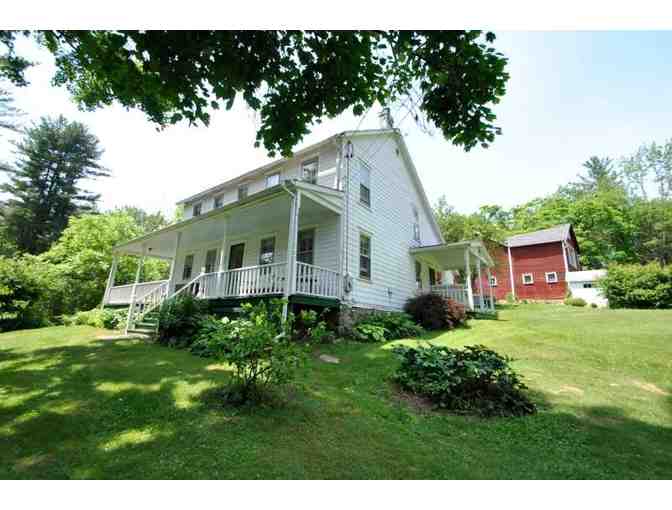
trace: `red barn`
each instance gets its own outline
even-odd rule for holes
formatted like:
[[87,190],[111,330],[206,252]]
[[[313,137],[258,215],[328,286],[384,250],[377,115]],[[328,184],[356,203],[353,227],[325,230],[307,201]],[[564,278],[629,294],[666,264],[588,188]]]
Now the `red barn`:
[[[510,292],[518,299],[537,300],[564,300],[568,288],[565,277],[567,271],[579,271],[580,267],[578,259],[579,249],[575,235],[570,224],[564,224],[543,230],[512,236],[498,249],[493,250],[491,254],[495,262],[491,283],[496,300],[504,300]],[[483,282],[487,286],[487,279]]]

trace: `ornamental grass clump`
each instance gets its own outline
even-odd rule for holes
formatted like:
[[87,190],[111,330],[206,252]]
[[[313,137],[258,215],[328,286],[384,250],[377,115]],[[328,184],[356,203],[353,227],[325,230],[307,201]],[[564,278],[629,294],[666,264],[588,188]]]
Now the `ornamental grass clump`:
[[418,347],[397,346],[392,350],[402,362],[392,379],[403,389],[428,399],[438,407],[455,413],[475,415],[483,417],[523,416],[536,413],[536,406],[525,394],[526,387],[510,365],[512,360],[480,345],[470,346],[460,349],[430,345]]

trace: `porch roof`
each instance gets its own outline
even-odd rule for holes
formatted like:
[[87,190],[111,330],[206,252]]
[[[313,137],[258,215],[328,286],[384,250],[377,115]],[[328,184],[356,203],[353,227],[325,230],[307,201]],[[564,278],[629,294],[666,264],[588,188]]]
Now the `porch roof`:
[[[314,216],[326,210],[330,214],[341,214],[343,207],[343,192],[334,189],[301,181],[287,180],[275,186],[251,195],[246,198],[163,228],[120,244],[113,248],[113,253],[119,254],[142,255],[144,245],[147,249],[146,256],[171,259],[175,252],[177,232],[192,233],[199,232],[199,237],[193,242],[201,242],[207,239],[214,240],[222,238],[227,228],[227,237],[257,226],[265,231],[271,223],[280,224],[289,224],[289,193],[301,192],[302,196],[307,199],[303,201],[301,211],[302,216]],[[236,222],[227,223],[227,218],[236,217]]]
[[481,240],[468,240],[459,242],[422,246],[411,248],[410,252],[417,257],[421,258],[433,263],[441,268],[441,270],[462,269],[465,265],[465,253],[468,249],[473,256],[470,264],[475,266],[478,258],[488,267],[493,267],[494,263],[485,246]]

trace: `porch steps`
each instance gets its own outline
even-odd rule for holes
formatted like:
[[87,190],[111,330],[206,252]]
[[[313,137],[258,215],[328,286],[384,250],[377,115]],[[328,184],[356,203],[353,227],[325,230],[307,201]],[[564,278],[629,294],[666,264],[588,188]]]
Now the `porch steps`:
[[148,313],[142,320],[135,323],[133,328],[128,330],[129,332],[146,334],[147,335],[152,335],[156,334],[158,327],[158,315],[155,313]]

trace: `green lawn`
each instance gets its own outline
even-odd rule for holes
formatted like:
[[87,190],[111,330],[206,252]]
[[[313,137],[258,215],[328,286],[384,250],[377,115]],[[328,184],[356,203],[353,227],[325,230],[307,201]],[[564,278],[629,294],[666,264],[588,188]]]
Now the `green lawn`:
[[343,363],[331,366],[313,358],[284,407],[247,412],[217,408],[201,395],[228,380],[226,368],[183,352],[136,340],[106,341],[95,338],[106,333],[89,327],[55,328],[0,334],[0,478],[672,478],[672,311],[614,311],[531,305],[501,311],[499,320],[471,321],[471,328],[435,335],[434,342],[454,346],[480,342],[516,358],[515,367],[523,374],[542,411],[529,418],[482,420],[414,410],[396,399],[387,379],[397,365],[387,345],[342,344],[316,347],[316,352],[337,355]]

